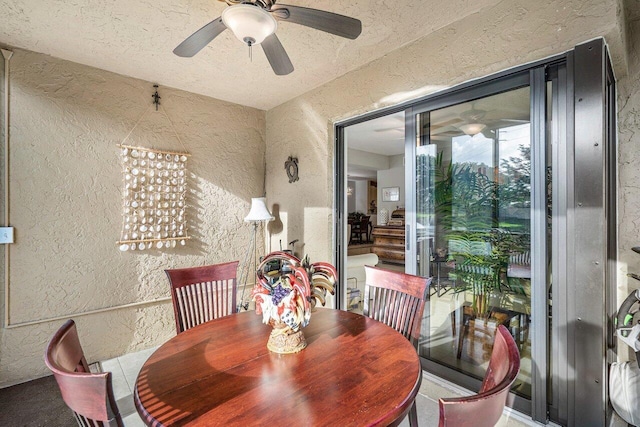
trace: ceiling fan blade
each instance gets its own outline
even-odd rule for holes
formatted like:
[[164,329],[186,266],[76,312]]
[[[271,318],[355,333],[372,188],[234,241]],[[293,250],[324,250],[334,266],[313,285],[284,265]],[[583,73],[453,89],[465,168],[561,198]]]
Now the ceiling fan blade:
[[455,118],[450,119],[446,120],[439,120],[430,124],[430,128],[432,132],[433,131],[443,128],[446,128],[457,125],[457,124],[464,123],[460,118],[455,117]]
[[265,39],[261,44],[264,52],[270,64],[276,75],[286,75],[291,73],[294,69],[289,57],[281,43],[275,34],[272,34]]
[[403,127],[397,127],[395,128],[391,128],[375,129],[374,132],[399,132],[403,133],[405,132],[405,128]]
[[192,57],[202,49],[227,28],[222,21],[221,17],[219,17],[204,26],[188,37],[173,50],[173,53],[182,57]]
[[279,4],[274,4],[270,10],[276,18],[295,23],[350,39],[355,39],[362,33],[362,24],[360,20],[342,15],[315,9]]

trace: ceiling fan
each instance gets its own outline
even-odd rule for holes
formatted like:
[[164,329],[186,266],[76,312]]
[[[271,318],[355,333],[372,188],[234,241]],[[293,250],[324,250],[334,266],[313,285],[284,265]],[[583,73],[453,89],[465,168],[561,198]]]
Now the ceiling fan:
[[505,111],[499,108],[495,108],[489,111],[477,108],[472,104],[471,108],[460,113],[459,116],[463,123],[456,126],[467,135],[473,136],[481,132],[484,133],[484,128],[490,129],[501,128],[529,123],[529,119],[506,118],[509,116],[518,115],[518,111]]
[[276,4],[276,0],[218,0],[228,4],[222,15],[205,25],[182,42],[173,50],[174,54],[183,57],[192,57],[226,29],[229,28],[237,38],[248,46],[261,45],[264,52],[272,68],[277,75],[286,75],[292,72],[294,68],[284,48],[275,33],[278,21],[291,22],[350,39],[355,39],[361,34],[362,28],[361,21],[350,17],[320,10],[288,5]]

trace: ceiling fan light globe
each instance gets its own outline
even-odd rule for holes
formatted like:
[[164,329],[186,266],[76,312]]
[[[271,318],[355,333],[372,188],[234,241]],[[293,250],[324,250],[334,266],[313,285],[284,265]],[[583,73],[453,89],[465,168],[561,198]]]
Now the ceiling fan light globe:
[[230,29],[237,38],[244,43],[250,45],[258,45],[277,30],[277,21],[266,11],[260,7],[247,4],[238,4],[227,7],[223,12],[221,18],[226,27]]
[[468,124],[460,125],[459,128],[461,130],[467,135],[472,136],[474,136],[482,131],[486,126],[486,125],[479,123],[470,123]]

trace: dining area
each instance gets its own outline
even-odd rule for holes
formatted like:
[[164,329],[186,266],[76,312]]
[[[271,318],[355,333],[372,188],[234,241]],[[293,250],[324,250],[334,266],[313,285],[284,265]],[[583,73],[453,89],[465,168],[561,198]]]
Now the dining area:
[[[238,262],[166,270],[174,308],[176,335],[155,349],[141,366],[131,390],[140,425],[164,426],[260,425],[287,423],[312,426],[329,425],[353,426],[422,425],[454,426],[467,425],[494,425],[501,416],[510,387],[519,371],[519,354],[512,337],[505,328],[497,330],[492,358],[480,394],[463,397],[441,397],[437,413],[424,398],[418,399],[424,375],[416,350],[431,279],[367,266],[364,314],[322,307],[313,296],[313,288],[326,289],[324,279],[335,280],[335,269],[324,263],[315,263],[315,268],[288,253],[276,252],[266,256],[259,268],[252,294],[255,306],[248,310],[239,305],[236,293]],[[45,352],[45,362],[57,380],[63,399],[82,426],[95,422],[118,426],[125,426],[112,387],[111,372],[93,372],[89,368],[81,346],[82,336],[91,331],[78,331],[74,320],[68,320],[52,337]],[[308,308],[307,323],[282,325],[293,302]],[[278,345],[281,337],[301,334],[304,345],[295,347]],[[483,416],[482,424],[473,418]],[[309,300],[317,301],[310,308]],[[425,402],[424,409],[416,402]]]
[[[611,420],[608,377],[610,362],[625,363],[633,355],[611,332],[616,304],[637,285],[628,272],[638,270],[636,221],[638,123],[633,119],[640,103],[635,2],[544,4],[532,8],[506,1],[430,9],[411,1],[389,10],[366,2],[334,2],[325,9],[363,20],[363,33],[358,42],[324,34],[309,44],[283,9],[273,15],[296,71],[277,77],[257,44],[250,59],[228,30],[190,60],[170,51],[195,30],[238,1],[214,2],[187,11],[161,3],[109,4],[90,10],[65,1],[40,5],[19,0],[5,17],[1,44],[4,67],[0,67],[0,133],[6,153],[1,157],[0,232],[0,426],[28,426],[111,425],[254,425],[295,423],[303,425],[545,425],[603,425]],[[260,257],[281,251],[335,265],[338,280],[326,286],[306,285],[295,267],[282,278],[282,262],[261,268],[267,287],[257,279]],[[404,117],[373,132],[398,143],[404,152],[387,155],[384,147],[348,150],[350,126],[399,114]],[[349,163],[376,181],[377,204],[349,208]],[[393,237],[394,261],[375,253],[377,228],[387,221],[382,212],[405,207],[407,216]],[[167,271],[223,265],[233,272],[224,279],[197,278],[178,293]],[[254,197],[265,197],[274,220],[250,224],[244,220]],[[413,277],[430,282],[414,299],[404,296]],[[348,257],[373,256],[381,262],[367,262],[351,275]],[[401,271],[388,280],[377,275],[385,263]],[[397,200],[385,202],[384,191],[398,187]],[[393,183],[381,172],[402,169]],[[279,2],[250,0],[251,4],[282,6]],[[348,218],[358,210],[370,220]],[[529,238],[523,248],[517,236]]]

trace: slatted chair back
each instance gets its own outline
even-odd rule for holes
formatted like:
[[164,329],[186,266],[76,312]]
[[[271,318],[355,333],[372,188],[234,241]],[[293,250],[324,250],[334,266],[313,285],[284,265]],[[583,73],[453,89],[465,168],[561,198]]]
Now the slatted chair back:
[[486,292],[487,289],[498,289],[500,282],[500,271],[492,261],[488,259],[485,264],[478,260],[482,257],[474,257],[473,263],[468,259],[456,260],[454,270],[456,281],[460,281],[459,285],[466,286],[478,293]]
[[431,279],[365,265],[365,296],[363,314],[386,324],[402,334],[417,348],[426,298]]
[[236,280],[238,261],[198,267],[165,270],[171,286],[171,294],[173,303],[177,334],[205,322],[237,312],[236,301]]
[[[365,296],[363,314],[381,322],[393,328],[407,338],[417,350],[420,334],[423,313],[426,299],[431,279],[402,273],[369,266],[365,266]],[[417,427],[418,423],[416,402],[414,401],[408,415],[410,427]]]
[[499,325],[497,329],[489,365],[479,393],[475,395],[461,398],[443,398],[439,399],[440,416],[439,427],[464,427],[468,426],[481,427],[493,427],[499,420],[504,408],[509,391],[519,372],[520,366],[520,355],[515,341],[505,326]]
[[69,320],[54,334],[47,347],[45,353],[45,362],[48,368],[52,371],[57,382],[64,401],[73,411],[79,426],[94,426],[125,427],[113,394],[111,372],[90,373],[78,336],[76,326],[73,320]]
[[[529,251],[524,252],[512,254],[509,257],[509,262],[507,270],[507,278],[510,279],[514,278],[517,279],[531,279],[531,256]],[[510,285],[512,284],[512,281],[509,281]],[[523,289],[521,293],[525,293]]]
[[[360,243],[362,243],[369,240],[369,236],[370,216],[363,216],[360,220],[351,222],[352,227],[350,233],[351,238],[355,237],[359,239]],[[363,240],[363,234],[365,237]]]

